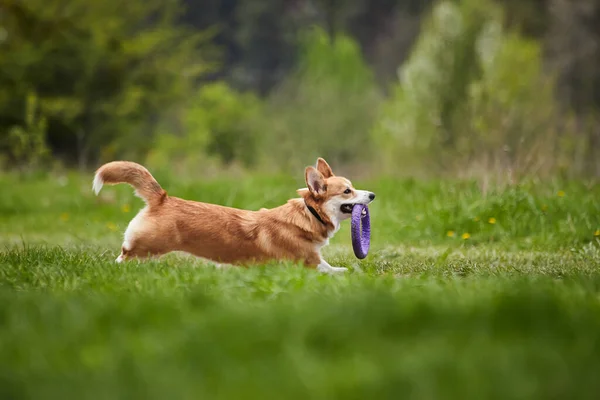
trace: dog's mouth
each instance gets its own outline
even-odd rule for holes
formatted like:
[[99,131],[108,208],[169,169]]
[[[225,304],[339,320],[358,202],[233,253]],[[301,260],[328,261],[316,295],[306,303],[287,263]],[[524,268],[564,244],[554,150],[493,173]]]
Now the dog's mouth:
[[342,204],[340,208],[340,211],[343,213],[347,214],[351,214],[353,210],[353,208],[355,204]]

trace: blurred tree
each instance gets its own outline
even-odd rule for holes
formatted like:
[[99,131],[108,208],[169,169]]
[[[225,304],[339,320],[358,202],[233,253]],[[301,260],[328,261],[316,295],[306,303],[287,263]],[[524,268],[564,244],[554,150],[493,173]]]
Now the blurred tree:
[[258,161],[258,155],[273,151],[262,141],[264,134],[260,126],[263,102],[252,92],[243,93],[234,90],[221,80],[203,85],[201,89],[191,96],[189,102],[178,117],[184,128],[176,134],[167,126],[162,133],[157,135],[155,148],[150,152],[149,159],[153,166],[160,168],[167,167],[171,168],[196,169],[212,164],[222,166],[240,165],[244,167],[253,167]]
[[579,115],[579,128],[585,135],[587,143],[587,151],[585,155],[587,169],[594,172],[596,176],[600,176],[600,71],[598,67],[600,63],[600,0],[580,0],[576,1],[556,0],[550,0],[551,6],[552,24],[547,36],[547,41],[549,65],[559,73],[559,96],[566,105],[575,109]]
[[192,27],[196,30],[205,31],[209,30],[213,32],[212,40],[213,44],[217,46],[222,54],[220,68],[209,74],[209,79],[220,79],[231,76],[232,67],[238,63],[240,59],[240,48],[236,41],[236,33],[239,28],[239,24],[236,15],[236,11],[240,1],[238,0],[181,0],[185,7],[186,11],[179,16],[179,23]]
[[8,155],[17,166],[21,168],[39,169],[44,167],[44,165],[48,160],[49,151],[45,139],[47,121],[44,117],[40,116],[39,109],[38,99],[35,94],[29,93],[26,99],[24,121],[24,125],[15,125],[8,130],[5,144],[10,151]]
[[[504,30],[502,8],[486,0],[461,0],[460,2],[444,1],[437,4],[409,59],[399,70],[400,80],[393,95],[385,104],[373,133],[380,146],[386,167],[393,170],[406,161],[415,165],[421,160],[428,160],[427,168],[430,172],[435,161],[443,171],[453,170],[462,175],[477,174],[481,177],[487,174],[495,174],[513,181],[524,175],[536,175],[542,172],[556,172],[562,160],[574,160],[580,142],[567,135],[571,132],[558,128],[561,114],[554,95],[554,81],[544,73],[541,43]],[[559,146],[573,143],[573,151]]]
[[558,78],[557,95],[564,109],[573,109],[576,113],[575,117],[577,129],[587,142],[587,151],[581,156],[588,171],[594,171],[596,176],[600,176],[600,71],[597,67],[600,62],[600,0],[507,0],[501,2],[505,7],[509,26],[543,41],[545,52],[546,68],[557,74]]
[[240,0],[183,0],[188,6],[188,11],[181,19],[200,30],[215,27],[215,42],[225,50],[224,67],[218,78],[226,77],[235,87],[256,90],[264,95],[283,80],[295,67],[298,60],[297,54],[299,50],[298,32],[315,25],[323,27],[331,40],[340,32],[349,34],[358,41],[366,58],[375,68],[380,82],[385,83],[395,76],[396,67],[406,56],[418,33],[420,16],[429,8],[433,0],[270,0],[251,2],[244,2]]
[[275,160],[276,164],[291,169],[298,168],[306,164],[306,157],[324,156],[333,164],[341,165],[353,162],[357,165],[370,159],[372,150],[368,132],[373,122],[380,99],[380,94],[375,85],[372,73],[361,54],[358,44],[347,35],[340,33],[336,34],[335,41],[331,41],[330,33],[320,28],[314,28],[303,33],[301,41],[300,61],[296,70],[272,91],[267,102],[267,118],[265,130],[277,144],[279,150],[268,155],[269,160]]
[[560,74],[561,96],[579,111],[584,111],[592,106],[600,107],[600,72],[597,67],[600,63],[600,0],[580,0],[576,2],[561,0],[551,0],[551,17],[552,23],[547,35],[547,42],[549,62]]
[[236,17],[238,25],[235,35],[235,40],[240,52],[239,62],[233,69],[231,78],[235,85],[247,89],[255,89],[261,94],[265,94],[284,78],[293,67],[297,59],[298,41],[298,33],[302,27],[314,22],[314,9],[311,2],[287,0],[265,0],[261,1],[241,1],[236,11]]
[[521,34],[538,39],[543,38],[548,29],[551,24],[551,9],[550,4],[552,0],[497,0],[497,3],[505,8],[505,22],[506,26],[512,29],[517,28]]
[[55,153],[64,155],[68,159],[76,158],[81,168],[117,139],[123,145],[135,143],[138,150],[142,151],[147,141],[141,140],[152,133],[152,126],[162,113],[183,100],[195,81],[214,67],[208,60],[214,56],[213,49],[209,44],[210,36],[173,24],[181,8],[177,0],[143,0],[90,2],[86,0],[4,0],[0,5],[0,130],[5,138],[7,130],[16,125],[25,125],[22,118],[25,96],[33,91],[39,99],[41,113],[48,122],[47,133],[48,140]]
[[376,78],[384,87],[396,78],[397,67],[405,61],[420,31],[420,24],[422,17],[429,9],[434,1],[430,0],[379,0],[375,1],[361,0],[354,0],[353,12],[347,13],[343,23],[343,29],[354,37],[360,44],[366,59],[374,69]]

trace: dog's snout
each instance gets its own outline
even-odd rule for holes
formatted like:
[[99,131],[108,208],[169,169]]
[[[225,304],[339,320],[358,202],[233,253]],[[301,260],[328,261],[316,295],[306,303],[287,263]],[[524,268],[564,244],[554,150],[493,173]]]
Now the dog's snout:
[[369,192],[369,198],[370,200],[374,200],[375,196],[376,197],[375,193],[371,192],[370,194]]

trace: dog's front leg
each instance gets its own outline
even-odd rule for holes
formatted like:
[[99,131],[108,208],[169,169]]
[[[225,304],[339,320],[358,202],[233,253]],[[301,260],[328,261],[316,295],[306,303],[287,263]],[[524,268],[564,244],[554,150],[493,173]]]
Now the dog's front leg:
[[323,259],[321,258],[319,263],[317,267],[317,271],[324,273],[333,274],[339,274],[343,273],[348,270],[346,269],[348,268],[340,267],[333,267],[329,264]]

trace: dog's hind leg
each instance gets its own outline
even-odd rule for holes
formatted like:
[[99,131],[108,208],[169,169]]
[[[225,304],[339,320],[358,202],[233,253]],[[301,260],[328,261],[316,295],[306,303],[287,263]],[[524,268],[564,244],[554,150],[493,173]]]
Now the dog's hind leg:
[[146,209],[143,209],[135,216],[129,224],[125,232],[122,246],[121,253],[115,261],[118,263],[134,258],[141,259],[160,256],[168,252],[168,248],[164,244],[164,240],[156,236],[155,229],[152,225],[148,225],[148,221],[146,215]]

